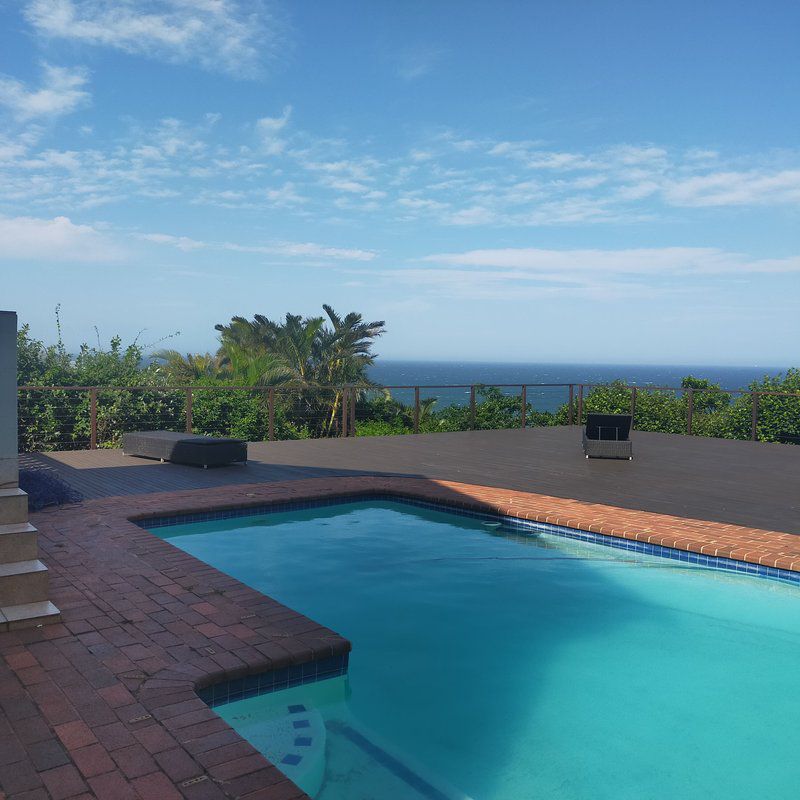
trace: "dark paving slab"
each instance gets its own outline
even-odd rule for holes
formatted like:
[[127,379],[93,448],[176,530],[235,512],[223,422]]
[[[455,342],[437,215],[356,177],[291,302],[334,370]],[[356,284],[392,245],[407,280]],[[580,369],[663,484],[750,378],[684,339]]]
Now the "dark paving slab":
[[25,457],[54,469],[87,498],[94,498],[293,479],[371,474],[416,476],[513,489],[646,511],[800,534],[800,446],[633,432],[634,461],[586,460],[582,453],[578,426],[519,430],[487,431],[383,437],[251,443],[249,464],[207,470],[128,457],[117,450],[59,452]]

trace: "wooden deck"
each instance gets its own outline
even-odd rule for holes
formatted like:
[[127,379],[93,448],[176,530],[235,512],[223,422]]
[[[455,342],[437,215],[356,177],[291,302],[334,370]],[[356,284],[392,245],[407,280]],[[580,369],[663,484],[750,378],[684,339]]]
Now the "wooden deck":
[[434,478],[513,489],[645,511],[800,534],[800,447],[639,432],[633,433],[634,461],[587,460],[583,458],[578,427],[558,427],[521,430],[484,431],[406,436],[251,443],[249,464],[207,470],[124,456],[119,450],[74,451],[23,456],[23,465],[34,463],[54,469],[87,498],[94,498],[315,477],[365,475],[398,475]]

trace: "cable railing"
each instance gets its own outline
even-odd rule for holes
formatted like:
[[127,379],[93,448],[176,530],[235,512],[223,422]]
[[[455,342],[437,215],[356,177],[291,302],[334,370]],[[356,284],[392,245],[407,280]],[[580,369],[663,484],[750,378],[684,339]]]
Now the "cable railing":
[[590,411],[631,413],[634,429],[700,436],[800,443],[800,392],[639,385],[580,383],[359,385],[308,387],[276,386],[20,386],[18,390],[19,452],[119,448],[124,432],[140,430],[168,430],[260,441],[540,427],[551,425],[581,425]]

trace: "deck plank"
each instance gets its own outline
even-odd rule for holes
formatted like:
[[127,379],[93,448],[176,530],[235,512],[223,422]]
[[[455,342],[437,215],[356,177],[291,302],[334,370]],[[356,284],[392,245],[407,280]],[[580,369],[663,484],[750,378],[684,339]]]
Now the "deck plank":
[[26,455],[25,463],[52,468],[87,498],[93,498],[316,477],[373,474],[419,476],[526,491],[634,509],[800,534],[800,447],[773,444],[634,432],[634,461],[586,460],[582,454],[579,428],[565,426],[522,430],[484,431],[383,437],[250,443],[249,463],[207,470],[123,456],[120,450],[74,451]]

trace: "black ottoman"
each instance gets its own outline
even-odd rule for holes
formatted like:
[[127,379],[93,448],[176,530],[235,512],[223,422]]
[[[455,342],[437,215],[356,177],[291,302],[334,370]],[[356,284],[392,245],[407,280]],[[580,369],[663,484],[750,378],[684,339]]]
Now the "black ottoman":
[[153,458],[176,463],[206,467],[247,461],[247,441],[239,439],[208,437],[168,431],[143,431],[123,434],[123,454]]

